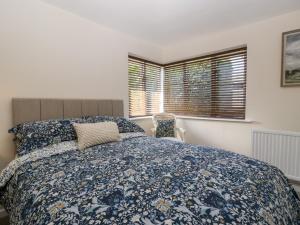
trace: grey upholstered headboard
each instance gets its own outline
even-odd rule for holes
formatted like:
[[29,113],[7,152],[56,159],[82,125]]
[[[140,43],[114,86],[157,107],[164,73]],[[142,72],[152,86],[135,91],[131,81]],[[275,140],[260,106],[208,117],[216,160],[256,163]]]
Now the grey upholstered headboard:
[[44,99],[22,98],[12,98],[13,116],[13,124],[15,125],[26,122],[33,121],[53,119],[68,118],[74,118],[84,116],[109,115],[107,116],[124,116],[123,101],[121,100],[112,100],[70,99]]

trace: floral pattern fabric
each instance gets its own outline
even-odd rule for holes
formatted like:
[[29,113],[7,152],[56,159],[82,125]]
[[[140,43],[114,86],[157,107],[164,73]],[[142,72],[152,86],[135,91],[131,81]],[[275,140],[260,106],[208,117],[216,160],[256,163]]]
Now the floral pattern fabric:
[[144,132],[144,130],[134,123],[126,119],[121,117],[99,116],[95,116],[93,117],[86,117],[71,119],[63,119],[42,121],[28,122],[19,125],[9,130],[9,133],[15,134],[15,142],[17,146],[17,152],[18,156],[21,156],[27,154],[36,149],[59,143],[65,141],[69,141],[74,140],[77,138],[75,130],[72,124],[75,123],[92,123],[108,121],[112,121],[117,123],[120,133],[137,132]]
[[164,137],[175,137],[175,120],[158,120],[157,122],[156,133],[155,133],[157,138]]
[[241,155],[212,148],[192,145],[149,137],[139,134],[132,133],[121,141],[96,146],[79,152],[74,143],[55,145],[21,157],[11,163],[0,176],[0,203],[4,205],[10,215],[10,225],[40,224],[63,225],[74,224],[103,224],[156,225],[245,224],[257,224],[261,225],[280,224],[300,224],[300,202],[294,190],[288,183],[287,179],[280,170],[267,164]]
[[43,121],[27,122],[19,125],[9,130],[9,133],[15,134],[15,142],[17,146],[17,151],[18,157],[29,153],[33,150],[55,144],[65,141],[76,140],[76,133],[73,127],[72,123],[80,123],[84,121],[79,118],[77,119],[73,119],[53,120]]
[[95,116],[93,117],[85,117],[85,120],[88,121],[97,122],[112,121],[117,123],[119,130],[120,133],[139,132],[144,132],[144,130],[139,126],[133,122],[123,117],[119,117],[103,116]]

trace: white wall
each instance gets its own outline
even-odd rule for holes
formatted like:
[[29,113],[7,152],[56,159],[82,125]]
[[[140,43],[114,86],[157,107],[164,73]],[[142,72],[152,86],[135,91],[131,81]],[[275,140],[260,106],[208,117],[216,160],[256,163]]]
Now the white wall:
[[128,53],[134,53],[161,62],[161,49],[157,46],[109,29],[75,15],[49,5],[39,0],[1,0],[0,5],[0,168],[12,158],[14,154],[11,135],[7,135],[7,130],[12,126],[11,103],[11,97],[94,98],[124,99],[125,112],[128,108],[128,100],[127,81],[128,73],[127,67]]
[[215,121],[191,120],[185,119],[181,121],[182,126],[188,130],[188,142],[216,146],[251,156],[251,129],[257,127],[280,130],[300,131],[300,87],[288,88],[280,88],[281,62],[281,37],[283,32],[300,28],[300,11],[298,11],[267,20],[219,33],[196,37],[164,48],[163,53],[164,62],[169,62],[201,55],[207,53],[245,44],[248,46],[247,96],[246,111],[246,118],[258,122],[249,124],[243,123],[235,123]]

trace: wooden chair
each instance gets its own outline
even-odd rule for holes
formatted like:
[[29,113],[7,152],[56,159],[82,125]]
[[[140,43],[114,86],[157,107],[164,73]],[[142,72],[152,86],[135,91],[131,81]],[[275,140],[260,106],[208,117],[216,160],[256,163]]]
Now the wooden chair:
[[185,129],[177,127],[176,122],[176,117],[174,114],[170,113],[160,113],[158,114],[154,114],[152,118],[154,126],[151,130],[154,137],[156,136],[156,131],[158,124],[158,122],[156,121],[163,120],[175,120],[175,126],[174,130],[175,134],[175,137],[164,137],[162,138],[172,140],[177,141],[181,140],[179,141],[185,142],[185,133],[186,133]]

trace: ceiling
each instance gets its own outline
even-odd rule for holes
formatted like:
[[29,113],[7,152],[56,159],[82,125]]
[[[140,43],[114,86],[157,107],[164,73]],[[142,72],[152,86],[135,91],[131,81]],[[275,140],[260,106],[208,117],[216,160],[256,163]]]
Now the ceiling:
[[300,9],[300,0],[44,0],[46,2],[94,21],[103,25],[155,43],[159,45],[164,45],[188,38],[194,35],[199,35],[219,31],[257,21],[299,9]]

